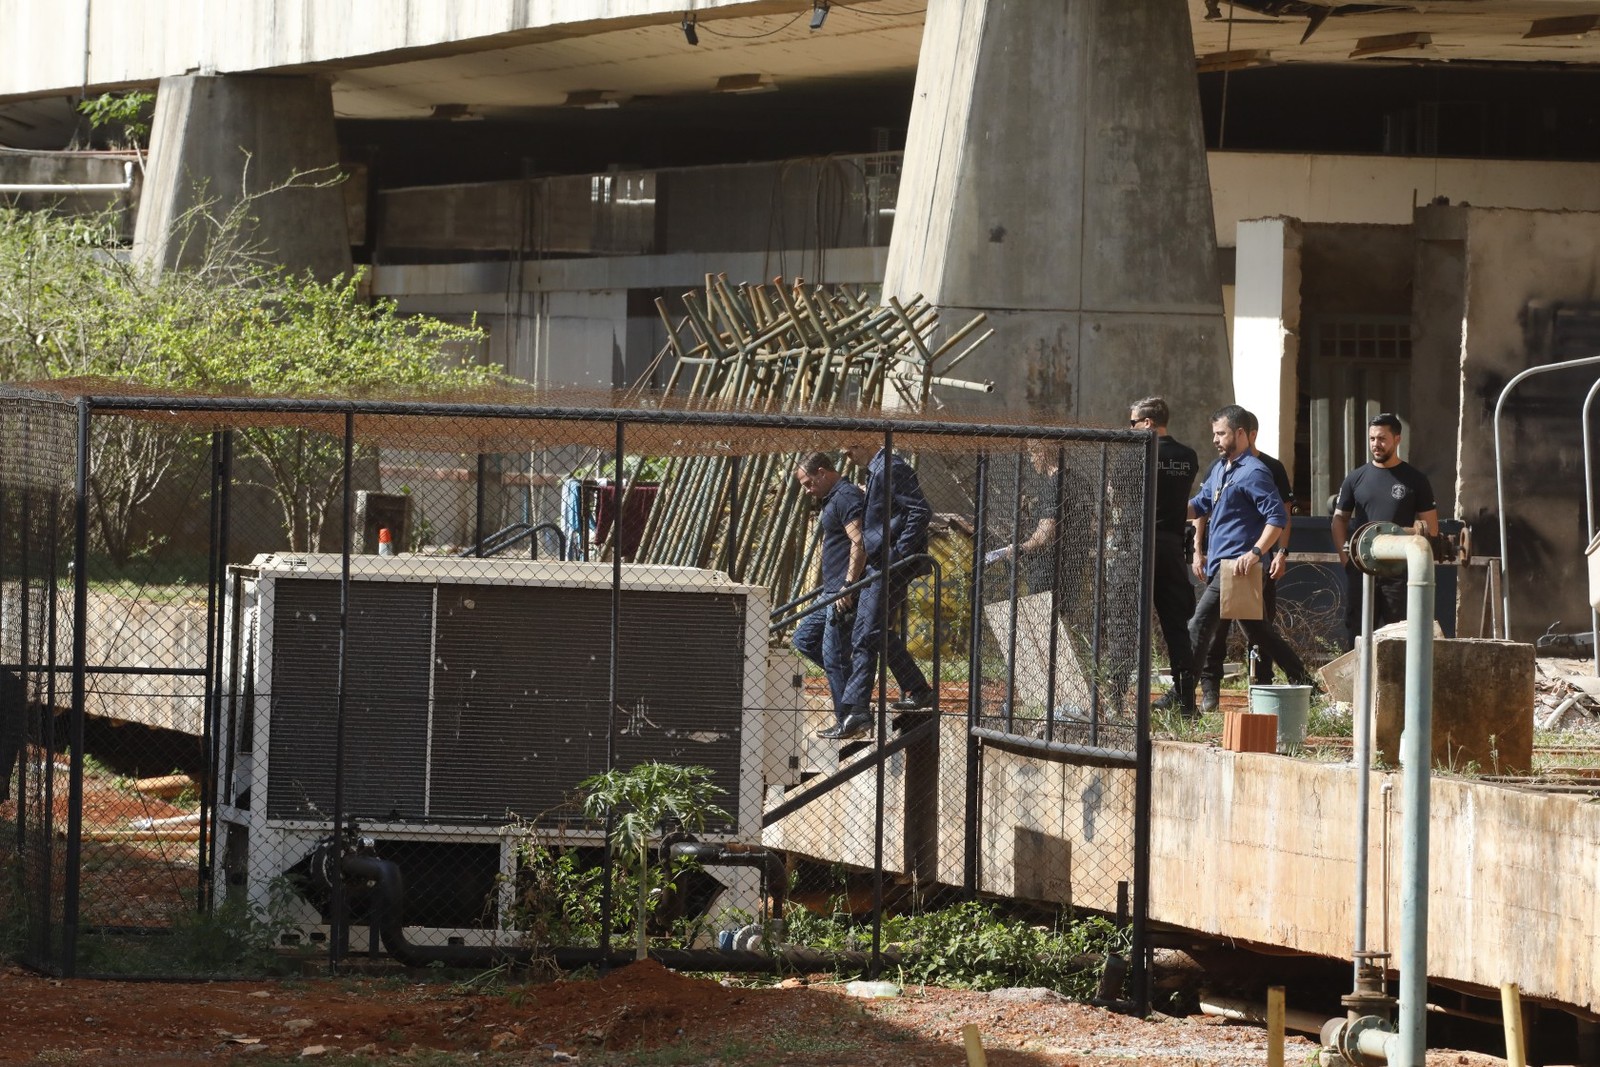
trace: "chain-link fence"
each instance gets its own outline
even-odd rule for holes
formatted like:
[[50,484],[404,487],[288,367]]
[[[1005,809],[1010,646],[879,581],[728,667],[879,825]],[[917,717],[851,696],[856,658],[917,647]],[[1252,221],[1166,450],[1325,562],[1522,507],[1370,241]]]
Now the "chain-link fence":
[[882,966],[881,917],[966,895],[1038,913],[1098,912],[1132,928],[1136,969],[1144,960],[1152,438],[1142,432],[636,408],[81,396],[10,389],[0,396],[7,465],[0,480],[4,756],[14,776],[11,924],[29,964],[62,973],[228,974],[300,951],[329,959],[380,953],[413,965],[595,960],[633,945],[642,914],[648,948],[664,959],[715,969],[817,959],[796,918],[821,915],[854,924],[862,963]]

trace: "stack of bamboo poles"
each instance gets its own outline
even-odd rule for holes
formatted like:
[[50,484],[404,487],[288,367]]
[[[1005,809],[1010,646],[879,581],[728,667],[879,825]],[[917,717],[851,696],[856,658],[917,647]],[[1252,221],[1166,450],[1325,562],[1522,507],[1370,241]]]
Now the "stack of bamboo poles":
[[[902,410],[927,411],[936,386],[990,393],[994,385],[949,376],[993,331],[973,336],[986,319],[979,314],[935,346],[932,340],[939,312],[920,297],[877,305],[861,292],[776,279],[773,284],[731,286],[723,276],[708,276],[704,290],[683,295],[683,317],[674,325],[664,300],[655,301],[669,339],[656,361],[673,360],[666,391],[687,396],[689,406],[770,412],[855,414],[879,411],[889,395]],[[742,580],[767,587],[778,604],[806,593],[816,544],[815,522],[792,475],[801,455],[758,453],[747,456],[687,456],[671,460],[646,526],[638,557],[640,562],[725,569]]]

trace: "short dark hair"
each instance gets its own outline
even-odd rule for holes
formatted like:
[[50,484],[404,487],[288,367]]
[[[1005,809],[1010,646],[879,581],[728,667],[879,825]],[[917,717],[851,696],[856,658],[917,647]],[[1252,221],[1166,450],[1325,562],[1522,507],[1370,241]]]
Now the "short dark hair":
[[1369,427],[1384,427],[1398,436],[1402,435],[1402,425],[1398,416],[1388,412],[1376,414],[1369,422]]
[[1243,411],[1243,427],[1248,433],[1255,434],[1259,432],[1259,420],[1256,415],[1248,410]]
[[1247,429],[1254,416],[1244,408],[1236,404],[1229,404],[1218,409],[1211,415],[1211,422],[1225,420],[1231,430]]
[[1135,401],[1131,406],[1136,419],[1149,418],[1153,424],[1159,427],[1167,427],[1170,417],[1170,408],[1165,399],[1159,396],[1151,396]]
[[816,475],[820,470],[837,471],[835,462],[830,454],[818,451],[808,454],[798,466],[808,475]]

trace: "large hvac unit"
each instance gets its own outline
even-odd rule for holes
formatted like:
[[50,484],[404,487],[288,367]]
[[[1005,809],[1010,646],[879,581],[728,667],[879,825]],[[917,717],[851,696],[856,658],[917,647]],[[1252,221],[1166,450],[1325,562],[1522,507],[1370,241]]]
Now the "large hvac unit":
[[[600,833],[580,821],[570,803],[578,782],[607,768],[608,722],[616,767],[651,761],[710,767],[730,820],[708,828],[701,840],[759,842],[764,789],[794,783],[801,696],[792,653],[768,648],[768,594],[714,571],[650,566],[624,567],[619,604],[615,706],[611,700],[613,577],[610,564],[411,556],[350,558],[343,657],[345,683],[340,737],[341,556],[269,554],[230,569],[227,678],[219,778],[217,884],[263,908],[291,900],[303,937],[326,937],[327,903],[294,895],[314,852],[327,847],[337,798],[345,819],[405,872],[407,934],[420,944],[501,942],[521,845],[530,840],[599,847]],[[761,902],[757,869],[708,870],[723,890],[714,905],[756,914]]]

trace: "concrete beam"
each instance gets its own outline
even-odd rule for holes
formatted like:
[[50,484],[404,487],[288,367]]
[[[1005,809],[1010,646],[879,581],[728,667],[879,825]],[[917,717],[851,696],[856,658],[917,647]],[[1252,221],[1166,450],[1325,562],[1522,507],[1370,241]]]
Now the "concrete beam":
[[1011,0],[957,0],[930,7],[924,33],[896,222],[885,280],[885,293],[902,297],[922,293],[959,323],[975,310],[989,311],[997,336],[963,367],[972,376],[993,378],[1002,405],[1083,423],[1120,423],[1129,400],[1158,391],[1173,401],[1177,437],[1203,442],[1208,412],[1231,397],[1211,204],[1187,10],[1182,0],[1085,0],[1047,5]]
[[712,13],[747,15],[793,10],[793,0],[549,0],[502,3],[402,3],[397,0],[256,0],[250,3],[221,4],[210,0],[118,0],[117,4],[41,3],[36,0],[0,0],[0,96],[92,93],[192,72],[252,72],[320,64],[361,65],[490,48],[651,24],[677,24],[691,6],[702,19]]

